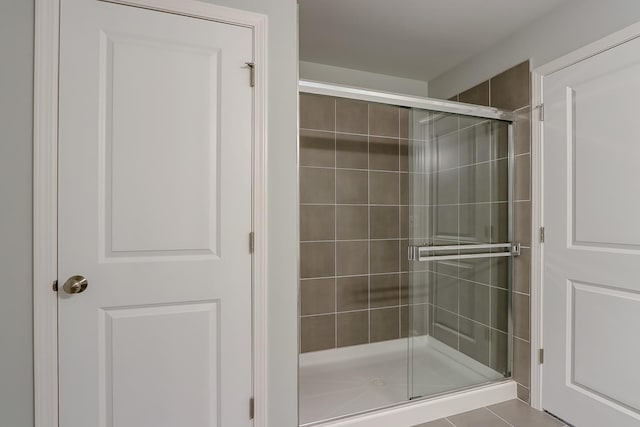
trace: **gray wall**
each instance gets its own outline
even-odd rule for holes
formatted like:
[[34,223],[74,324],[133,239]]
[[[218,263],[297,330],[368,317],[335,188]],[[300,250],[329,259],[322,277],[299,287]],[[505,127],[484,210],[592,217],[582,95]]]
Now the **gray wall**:
[[513,34],[484,52],[464,62],[429,82],[429,96],[446,99],[453,95],[476,85],[517,64],[530,58],[533,69],[634,23],[640,21],[640,2],[636,0],[569,0],[560,7]]
[[[4,427],[27,427],[33,425],[32,328],[32,246],[32,160],[33,0],[1,0],[0,5],[0,55],[2,62],[0,77],[0,241],[0,271],[3,282],[0,303],[0,424]],[[295,0],[208,0],[216,4],[263,13],[269,16],[269,90],[270,96],[268,132],[269,184],[268,232],[271,237],[268,253],[279,255],[269,259],[268,269],[269,331],[269,349],[268,372],[270,379],[269,426],[297,427],[296,403],[297,399],[297,242],[297,172],[296,168],[297,144],[297,6]]]
[[33,89],[32,85],[33,53],[33,0],[1,0],[0,5],[0,57],[2,61],[0,68],[0,275],[1,279],[0,292],[0,425],[8,427],[26,427],[33,424],[32,325],[32,294],[31,289],[32,267],[32,108]]
[[300,61],[299,66],[300,79],[330,83],[355,87],[419,96],[428,96],[428,83],[425,81],[421,81],[393,76],[374,73],[360,70],[350,69],[312,62]]

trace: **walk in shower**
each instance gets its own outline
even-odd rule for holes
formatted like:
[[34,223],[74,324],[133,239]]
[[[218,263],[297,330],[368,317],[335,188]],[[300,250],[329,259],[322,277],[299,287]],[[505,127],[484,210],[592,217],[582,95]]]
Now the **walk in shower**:
[[300,98],[300,308],[299,409],[301,425],[315,425],[365,412],[504,381],[511,377],[511,283],[513,258],[519,255],[519,245],[513,240],[512,177],[514,151],[512,114],[492,108],[306,83],[302,83]]

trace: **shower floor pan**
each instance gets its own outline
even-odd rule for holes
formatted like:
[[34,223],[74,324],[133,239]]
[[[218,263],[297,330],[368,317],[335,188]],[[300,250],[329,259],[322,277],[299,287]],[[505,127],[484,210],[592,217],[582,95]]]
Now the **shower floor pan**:
[[[390,341],[300,354],[299,389],[299,413],[301,425],[312,425],[317,422],[346,416],[406,402],[408,394],[407,338]],[[424,337],[418,345],[414,346],[414,390],[422,397],[433,396],[469,387],[491,383],[503,379],[502,375],[431,337]]]

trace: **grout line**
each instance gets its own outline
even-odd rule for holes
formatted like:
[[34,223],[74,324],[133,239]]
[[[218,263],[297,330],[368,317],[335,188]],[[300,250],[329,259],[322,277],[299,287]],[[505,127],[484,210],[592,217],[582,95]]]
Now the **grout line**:
[[367,205],[368,227],[368,255],[367,259],[368,271],[367,282],[368,290],[367,288],[368,328],[368,333],[367,342],[371,344],[371,173],[370,166],[371,168],[370,155],[370,135],[371,131],[370,126],[370,103],[367,103]]
[[453,427],[458,427],[448,418],[444,418],[444,420],[450,423]]
[[506,423],[511,427],[515,427],[514,424],[512,424],[508,421],[499,415],[488,407],[484,407],[495,416]]
[[[334,199],[335,203],[334,208],[334,237],[337,241],[337,220],[338,222],[337,211],[338,207],[337,202],[337,139],[336,135],[337,125],[337,99],[334,97],[334,130],[333,134],[334,146]],[[335,312],[334,317],[334,348],[338,348],[338,314],[337,316],[338,308],[338,292],[337,285],[338,281],[337,276],[338,271],[337,260],[337,244],[334,244],[334,269],[336,277],[334,280],[334,308]]]

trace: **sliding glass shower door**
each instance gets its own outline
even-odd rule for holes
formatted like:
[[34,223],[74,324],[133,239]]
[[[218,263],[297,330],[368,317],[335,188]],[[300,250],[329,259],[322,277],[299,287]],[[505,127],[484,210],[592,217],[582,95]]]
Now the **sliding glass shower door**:
[[413,109],[411,115],[411,136],[409,152],[409,298],[408,321],[409,325],[408,390],[411,399],[445,393],[509,377],[511,372],[510,281],[513,255],[517,255],[519,248],[513,241],[511,195],[512,134],[510,122]]

